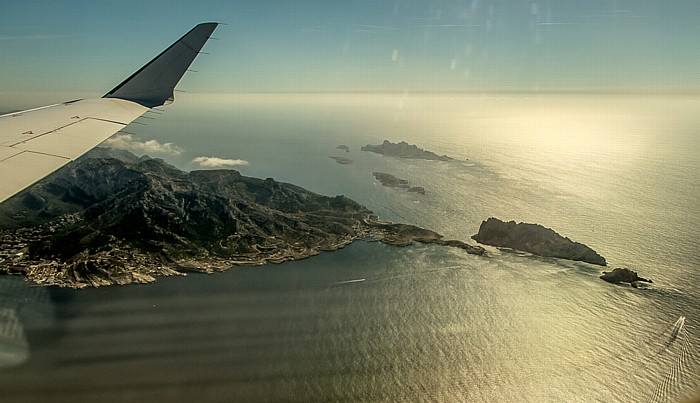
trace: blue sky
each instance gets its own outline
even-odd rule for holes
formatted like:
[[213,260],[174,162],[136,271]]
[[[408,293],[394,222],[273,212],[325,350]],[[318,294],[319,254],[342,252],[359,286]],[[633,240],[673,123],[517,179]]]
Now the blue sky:
[[700,88],[700,1],[694,0],[395,0],[117,1],[22,1],[0,1],[0,96],[18,92],[105,93],[196,24],[207,20],[229,24],[218,28],[205,50],[209,54],[197,60],[194,67],[199,73],[187,75],[180,88],[191,92],[368,91],[494,91],[679,89]]

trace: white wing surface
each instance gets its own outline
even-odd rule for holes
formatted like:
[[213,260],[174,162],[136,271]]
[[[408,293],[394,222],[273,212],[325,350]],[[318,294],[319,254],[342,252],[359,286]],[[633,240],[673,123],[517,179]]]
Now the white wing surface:
[[0,203],[90,150],[126,126],[151,108],[173,102],[173,90],[218,24],[214,23],[204,23],[198,25],[163,52],[102,98],[73,101],[0,116]]

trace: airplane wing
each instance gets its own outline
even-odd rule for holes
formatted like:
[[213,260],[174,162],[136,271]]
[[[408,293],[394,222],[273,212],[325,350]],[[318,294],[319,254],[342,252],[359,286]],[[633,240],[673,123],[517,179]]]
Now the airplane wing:
[[159,55],[101,98],[72,101],[0,116],[0,202],[9,198],[93,148],[120,130],[153,107],[169,104],[173,101],[174,88],[216,28],[217,23],[202,23],[195,27]]

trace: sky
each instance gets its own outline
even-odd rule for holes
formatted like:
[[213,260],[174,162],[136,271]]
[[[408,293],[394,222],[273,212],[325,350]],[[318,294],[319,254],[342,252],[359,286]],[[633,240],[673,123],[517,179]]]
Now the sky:
[[210,41],[192,68],[198,72],[187,75],[178,88],[191,92],[411,92],[684,90],[700,88],[700,0],[341,0],[131,1],[63,1],[9,0],[0,2],[0,104],[15,94],[52,93],[104,94],[201,21],[225,22],[213,33],[217,40]]

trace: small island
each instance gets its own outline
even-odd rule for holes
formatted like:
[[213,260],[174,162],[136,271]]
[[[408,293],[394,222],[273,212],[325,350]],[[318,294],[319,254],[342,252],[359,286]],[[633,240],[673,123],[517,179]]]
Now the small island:
[[239,265],[257,265],[303,259],[327,251],[337,250],[357,240],[370,239],[396,246],[407,246],[415,241],[460,248],[471,254],[484,255],[484,248],[455,240],[446,240],[438,233],[411,225],[381,221],[365,207],[344,196],[329,197],[314,193],[297,186],[268,179],[247,178],[234,170],[213,170],[184,172],[159,159],[135,156],[127,152],[113,152],[97,149],[0,205],[0,273],[25,275],[28,280],[38,284],[77,288],[121,284],[154,282],[157,276],[182,275],[191,271],[210,273]]
[[400,158],[423,159],[429,160],[446,161],[450,161],[454,159],[445,155],[440,156],[430,151],[419,148],[415,145],[410,145],[404,141],[397,143],[393,143],[385,139],[381,145],[366,145],[361,147],[361,150]]
[[410,186],[408,180],[398,178],[390,174],[381,172],[372,172],[373,176],[380,181],[383,186],[398,188],[409,188]]
[[383,186],[391,187],[396,188],[407,189],[407,192],[425,194],[425,188],[416,186],[411,186],[408,180],[398,178],[390,174],[381,172],[373,172],[373,176],[382,183]]
[[632,287],[639,288],[644,288],[641,283],[653,283],[653,281],[645,278],[639,277],[637,273],[627,268],[616,268],[610,272],[603,272],[600,278],[608,282],[616,284],[629,283]]
[[354,160],[342,157],[334,156],[332,156],[328,158],[330,158],[334,160],[338,163],[344,165],[349,165],[354,163]]
[[424,194],[426,193],[424,188],[423,187],[415,186],[413,187],[409,187],[411,188],[407,189],[407,192],[413,193]]
[[540,256],[587,262],[592,264],[606,266],[606,260],[592,249],[585,245],[573,241],[560,235],[553,230],[537,224],[518,223],[514,221],[504,222],[493,217],[481,223],[478,233],[471,238],[482,244],[510,248],[527,252]]

